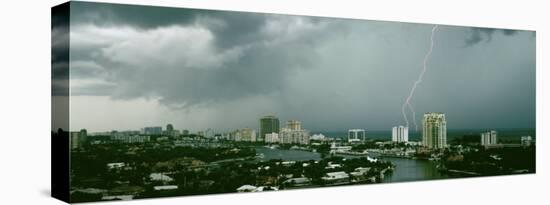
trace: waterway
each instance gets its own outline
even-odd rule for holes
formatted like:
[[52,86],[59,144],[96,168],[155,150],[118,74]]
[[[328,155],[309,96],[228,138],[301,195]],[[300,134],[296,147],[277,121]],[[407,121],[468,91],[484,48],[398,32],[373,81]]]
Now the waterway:
[[[439,172],[436,167],[436,163],[426,160],[402,158],[396,158],[386,157],[381,160],[383,160],[392,162],[396,167],[393,173],[387,174],[383,180],[383,182],[395,182],[416,181],[420,180],[443,179],[450,178],[450,177]],[[261,160],[281,159],[287,161],[294,161],[317,160],[321,160],[321,154],[313,152],[298,150],[289,150],[273,149],[262,147],[257,147],[256,152],[264,156]],[[343,156],[341,157],[352,158],[359,156]],[[376,157],[375,155],[370,157]]]

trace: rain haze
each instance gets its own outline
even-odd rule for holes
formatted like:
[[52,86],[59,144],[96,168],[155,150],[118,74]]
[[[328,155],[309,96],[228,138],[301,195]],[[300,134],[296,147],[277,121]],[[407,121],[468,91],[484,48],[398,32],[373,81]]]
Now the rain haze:
[[[92,132],[116,130],[138,130],[143,127],[173,124],[175,128],[196,131],[211,128],[219,132],[246,127],[257,128],[259,118],[266,115],[276,115],[282,122],[293,119],[301,120],[304,128],[315,131],[332,131],[359,128],[370,130],[390,130],[392,126],[405,124],[400,108],[422,69],[424,58],[430,46],[430,34],[434,25],[377,21],[221,11],[72,2],[70,40],[70,110],[71,130],[87,129]],[[417,112],[416,121],[420,123],[422,112],[442,112],[446,114],[448,129],[535,128],[535,32],[527,31],[463,27],[439,25],[434,37],[433,51],[427,64],[427,71],[410,102]]]

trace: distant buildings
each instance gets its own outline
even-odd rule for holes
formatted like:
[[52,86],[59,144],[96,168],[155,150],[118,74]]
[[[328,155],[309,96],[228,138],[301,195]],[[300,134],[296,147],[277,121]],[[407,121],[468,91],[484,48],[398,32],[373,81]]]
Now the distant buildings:
[[252,129],[248,128],[244,128],[242,129],[236,130],[232,132],[225,136],[226,139],[239,142],[241,141],[246,142],[255,142],[257,138],[256,135],[256,131]]
[[489,146],[496,145],[497,143],[497,131],[493,130],[487,132],[481,133],[481,145],[484,146]]
[[151,140],[150,136],[140,135],[111,135],[110,137],[111,141],[115,141],[115,142],[128,144],[137,143],[142,143],[151,141]]
[[156,127],[145,127],[142,129],[142,133],[146,135],[161,135],[162,133],[162,127],[158,126]]
[[71,149],[78,149],[80,147],[79,136],[79,132],[70,132],[70,145]]
[[532,144],[532,137],[530,136],[521,136],[521,145],[525,147],[527,146],[531,146]]
[[330,149],[331,149],[330,153],[333,154],[339,153],[343,153],[348,152],[352,150],[352,146],[338,146],[337,147],[336,142],[332,142]]
[[206,138],[214,138],[215,133],[213,129],[209,128],[203,131],[199,131],[201,134],[198,135],[205,137]]
[[445,115],[444,113],[424,113],[423,124],[422,142],[423,146],[427,147],[431,149],[441,149],[445,148],[447,144],[446,140],[447,136],[446,124]]
[[320,134],[315,134],[310,137],[310,140],[315,140],[322,141],[326,139],[326,138],[323,134],[319,133]]
[[348,142],[356,142],[365,141],[365,130],[363,129],[351,129],[349,130],[348,131]]
[[166,129],[166,134],[168,135],[172,135],[174,130],[174,128],[172,124],[167,124]]
[[279,122],[280,122],[278,118],[274,116],[265,116],[260,119],[260,125],[259,132],[258,141],[265,141],[266,135],[266,134],[273,133],[279,133]]
[[290,120],[287,122],[287,126],[286,128],[282,128],[279,133],[279,139],[280,143],[287,144],[309,144],[309,131],[302,129],[301,124],[301,122],[296,120]]
[[70,132],[70,145],[71,149],[76,149],[80,148],[86,143],[87,139],[87,130],[85,129],[83,129],[78,132]]
[[394,126],[392,130],[392,141],[395,142],[408,142],[408,127],[402,126]]
[[268,143],[278,143],[279,141],[279,134],[274,132],[270,133],[265,134],[265,142]]

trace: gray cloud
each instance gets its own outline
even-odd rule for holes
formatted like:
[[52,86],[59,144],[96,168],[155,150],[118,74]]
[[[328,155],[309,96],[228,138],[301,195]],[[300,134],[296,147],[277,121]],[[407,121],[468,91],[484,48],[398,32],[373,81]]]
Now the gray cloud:
[[507,36],[513,35],[517,33],[518,32],[517,30],[505,29],[484,28],[475,27],[470,29],[470,33],[471,32],[469,37],[465,39],[465,45],[467,46],[471,46],[479,43],[483,41],[487,42],[491,41],[492,37],[495,32],[499,32]]
[[[77,2],[71,24],[71,84],[71,95],[86,98],[77,102],[92,102],[95,98],[86,96],[106,96],[114,104],[135,101],[145,105],[144,99],[157,103],[162,106],[151,110],[156,104],[152,103],[134,112],[159,112],[158,116],[145,119],[128,119],[127,124],[134,120],[140,126],[148,125],[141,122],[164,124],[168,121],[183,127],[194,128],[217,127],[226,129],[245,126],[256,127],[258,116],[275,113],[282,119],[301,119],[309,130],[340,130],[355,127],[374,129],[384,129],[403,123],[400,107],[406,95],[421,69],[422,61],[429,44],[430,25],[247,13],[100,4]],[[441,26],[436,35],[434,50],[424,82],[419,86],[413,101],[418,113],[438,111],[447,113],[450,128],[535,127],[535,54],[533,32],[508,30]],[[92,126],[94,119],[86,118],[82,127]],[[101,98],[101,105],[107,104],[106,99]],[[96,108],[98,113],[107,107]],[[82,105],[84,111],[91,108]]]
[[[110,94],[117,99],[128,99],[146,96],[159,97],[161,102],[168,105],[178,105],[185,107],[203,103],[211,103],[250,96],[267,94],[280,90],[290,72],[296,69],[308,69],[316,57],[315,46],[329,37],[346,31],[343,26],[303,17],[291,17],[284,18],[268,15],[256,15],[254,19],[263,19],[249,22],[264,22],[254,26],[238,26],[237,28],[225,29],[233,24],[244,23],[238,19],[232,18],[199,17],[193,23],[152,28],[144,30],[133,27],[102,27],[91,24],[80,24],[75,26],[73,34],[73,42],[76,54],[73,58],[74,70],[71,74],[76,78],[85,77],[111,78],[119,86]],[[341,31],[327,33],[337,28]],[[98,37],[102,39],[91,40]]]

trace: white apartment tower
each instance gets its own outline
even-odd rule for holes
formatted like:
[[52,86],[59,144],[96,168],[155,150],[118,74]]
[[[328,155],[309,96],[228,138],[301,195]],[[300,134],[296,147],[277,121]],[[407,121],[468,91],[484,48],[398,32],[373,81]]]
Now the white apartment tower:
[[392,130],[392,141],[395,142],[408,142],[408,127],[402,126],[394,126]]
[[497,131],[493,130],[487,132],[481,133],[481,145],[483,146],[496,145],[497,143]]

